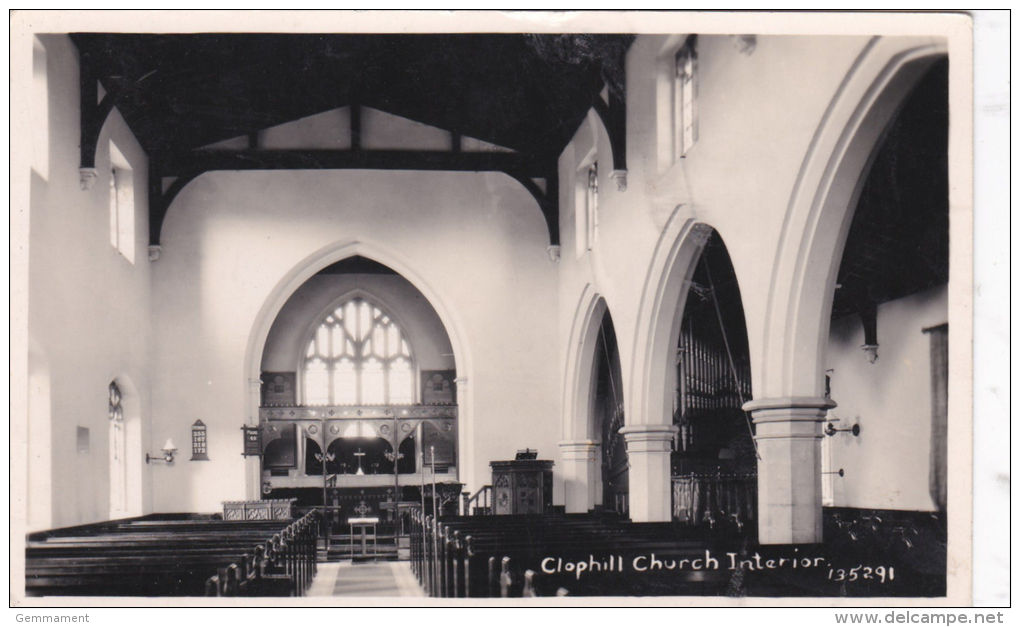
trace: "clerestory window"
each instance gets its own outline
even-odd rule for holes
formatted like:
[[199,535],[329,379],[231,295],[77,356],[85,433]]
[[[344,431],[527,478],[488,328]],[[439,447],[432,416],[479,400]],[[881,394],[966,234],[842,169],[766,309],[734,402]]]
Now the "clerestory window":
[[674,60],[674,109],[673,113],[674,129],[674,159],[676,160],[685,156],[697,140],[698,136],[697,111],[697,54],[696,50],[697,35],[691,35],[676,53]]

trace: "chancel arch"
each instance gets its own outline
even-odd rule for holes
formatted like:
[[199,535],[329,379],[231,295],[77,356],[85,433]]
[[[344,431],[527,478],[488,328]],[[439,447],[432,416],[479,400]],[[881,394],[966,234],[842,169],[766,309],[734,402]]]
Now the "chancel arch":
[[[418,275],[410,265],[395,254],[373,244],[355,240],[338,242],[314,252],[297,264],[277,283],[257,315],[246,350],[247,390],[249,425],[256,426],[262,399],[263,376],[266,352],[274,341],[270,333],[288,302],[301,287],[323,270],[349,259],[359,258],[379,264],[419,293],[420,304],[428,308],[446,339],[446,350],[434,353],[446,360],[442,365],[454,370],[456,378],[440,389],[453,398],[456,409],[456,428],[449,422],[437,417],[431,435],[436,443],[450,443],[444,450],[456,450],[458,479],[469,486],[482,485],[488,478],[471,476],[472,450],[463,444],[471,437],[471,389],[468,384],[472,360],[457,317],[431,285]],[[261,468],[255,459],[250,458],[247,465],[248,493],[251,498],[259,498],[264,494]],[[292,367],[298,362],[300,351],[305,349],[298,339],[286,343],[294,351],[281,357]],[[309,328],[300,324],[293,328],[293,338],[298,338]],[[323,434],[311,434],[322,450]],[[412,320],[403,315],[404,329],[413,327]],[[421,358],[422,345],[418,343],[415,353]]]
[[324,264],[296,288],[280,308],[267,334],[260,361],[259,431],[263,442],[258,484],[264,498],[297,498],[299,507],[329,505],[332,525],[367,511],[391,521],[395,502],[416,502],[421,499],[422,468],[427,465],[431,482],[433,462],[439,483],[458,483],[461,464],[459,442],[458,367],[452,342],[439,315],[421,291],[391,267],[366,256],[352,255]]

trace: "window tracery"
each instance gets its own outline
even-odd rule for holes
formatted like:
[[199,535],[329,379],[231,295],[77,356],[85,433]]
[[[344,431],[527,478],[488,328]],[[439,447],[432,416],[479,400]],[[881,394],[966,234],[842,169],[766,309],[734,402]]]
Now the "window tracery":
[[378,307],[358,296],[342,303],[327,313],[313,333],[306,346],[302,370],[302,386],[304,405],[345,405],[408,404],[414,402],[414,364],[410,347],[402,330],[390,316]]

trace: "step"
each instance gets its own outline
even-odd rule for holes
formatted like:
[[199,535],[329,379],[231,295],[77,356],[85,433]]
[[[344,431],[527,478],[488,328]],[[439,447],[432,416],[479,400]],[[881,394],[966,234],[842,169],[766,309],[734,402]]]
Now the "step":
[[[400,536],[379,534],[374,537],[380,542],[384,542],[393,543],[398,538],[408,537],[406,536]],[[348,534],[332,534],[329,536],[331,542],[335,542],[340,541],[349,542],[352,536]],[[354,534],[354,540],[360,542],[362,537],[360,534]],[[370,542],[373,536],[369,535],[365,538]]]
[[328,552],[329,556],[374,555],[372,554],[382,555],[399,554],[397,547],[379,547],[374,552],[370,546],[364,553],[358,546],[353,552],[348,547],[333,546]]

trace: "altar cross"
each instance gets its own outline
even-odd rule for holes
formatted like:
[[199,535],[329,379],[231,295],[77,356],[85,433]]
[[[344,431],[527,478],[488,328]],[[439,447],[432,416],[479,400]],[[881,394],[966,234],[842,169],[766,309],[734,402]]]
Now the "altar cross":
[[358,475],[365,475],[362,466],[362,459],[360,459],[366,455],[360,448],[352,454],[358,458],[358,466],[357,470],[355,474]]

